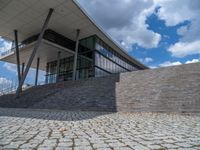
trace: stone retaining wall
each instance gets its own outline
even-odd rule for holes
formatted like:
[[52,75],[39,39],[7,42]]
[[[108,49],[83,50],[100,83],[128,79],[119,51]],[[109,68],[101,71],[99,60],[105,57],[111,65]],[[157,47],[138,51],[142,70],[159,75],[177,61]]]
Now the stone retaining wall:
[[117,111],[154,111],[185,112],[189,112],[200,111],[200,62],[195,64],[190,64],[178,66],[148,70],[131,73],[124,73],[120,75],[120,83],[117,83],[116,89],[116,93]]
[[10,107],[55,109],[78,110],[112,111],[119,111],[130,112],[134,111],[163,112],[196,112],[200,111],[200,62],[195,64],[190,64],[178,66],[133,72],[123,73],[106,77],[75,81],[69,81],[52,85],[41,86],[27,90],[21,95],[20,99],[15,100],[12,95],[0,97],[0,107]]

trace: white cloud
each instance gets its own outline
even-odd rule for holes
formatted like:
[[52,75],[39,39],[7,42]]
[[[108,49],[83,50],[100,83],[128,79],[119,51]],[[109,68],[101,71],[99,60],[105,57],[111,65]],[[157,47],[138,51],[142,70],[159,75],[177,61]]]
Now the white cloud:
[[178,57],[184,57],[188,55],[196,54],[200,54],[200,40],[192,42],[179,42],[174,45],[170,46],[168,50],[168,51],[172,53],[173,56]]
[[12,81],[7,79],[3,77],[0,77],[0,90],[4,89],[12,84]]
[[[9,71],[14,72],[16,76],[15,78],[15,80],[18,74],[17,73],[17,65],[15,64],[8,63],[4,63],[3,67]],[[36,70],[32,68],[31,67],[26,78],[26,81],[29,83],[33,84],[33,82],[35,78],[35,76]],[[46,81],[45,80],[45,71],[43,71],[39,70],[38,79],[38,83]]]
[[[200,62],[200,59],[191,59],[193,60],[189,60],[184,63],[182,63],[178,61],[170,62],[172,61],[167,61],[159,65],[159,67],[166,67],[179,65],[186,64],[195,63]],[[153,68],[156,68],[156,66],[153,66]]]
[[159,68],[156,66],[149,66],[149,68],[154,69]]
[[159,65],[161,67],[167,67],[172,66],[181,65],[182,63],[178,61],[174,62],[167,61]]
[[200,59],[192,59],[194,60],[186,61],[185,64],[195,63],[200,62]]
[[148,16],[152,14],[154,12],[155,6],[153,0],[122,0],[111,0],[104,2],[106,1],[98,0],[78,0],[81,4],[87,11],[92,18],[106,31],[127,50],[132,50],[132,46],[133,44],[137,44],[145,48],[152,48],[157,47],[161,39],[161,35],[152,31],[148,29],[148,24],[146,24],[146,20]]
[[146,57],[144,60],[144,62],[149,63],[149,62],[153,62],[153,59],[149,57]]
[[4,63],[3,67],[8,70],[12,72],[17,73],[17,68],[16,64],[6,63]]
[[12,42],[5,40],[4,39],[0,37],[0,53],[4,52],[10,49],[11,49],[12,45]]
[[141,59],[143,58],[139,59],[139,60],[144,63],[149,63],[154,61],[153,58],[147,57],[145,58]]
[[169,26],[174,26],[184,22],[185,21],[189,21],[190,23],[184,26],[182,26],[177,30],[177,34],[181,36],[180,40],[169,48],[169,50],[172,54],[173,56],[178,57],[184,57],[189,55],[198,54],[200,53],[199,43],[200,41],[200,27],[199,29],[200,19],[199,15],[200,13],[200,0],[172,0],[154,0],[155,4],[160,7],[157,14],[160,19],[164,20],[166,25]]
[[[185,21],[190,21],[190,24],[185,26],[180,27],[177,31],[178,34],[182,36],[179,42],[174,45],[175,46],[184,43],[189,43],[193,44],[193,42],[200,40],[200,30],[199,26],[200,22],[200,18],[198,14],[200,14],[200,0],[193,0],[192,2],[189,0],[148,0],[133,0],[135,1],[127,0],[122,1],[120,0],[111,0],[105,3],[104,1],[100,0],[92,0],[94,1],[86,0],[78,0],[95,20],[117,41],[124,47],[128,50],[132,50],[132,44],[138,44],[138,45],[148,49],[157,47],[161,39],[161,35],[152,31],[148,29],[148,24],[146,24],[146,20],[148,16],[154,13],[155,8],[159,8],[157,13],[156,13],[159,18],[165,21],[166,26],[174,26],[184,22]],[[175,55],[172,50],[173,56],[176,56],[176,52]],[[190,55],[189,52],[184,55]]]
[[199,0],[193,0],[193,2],[192,2],[189,0],[155,0],[155,2],[160,8],[157,14],[160,19],[164,20],[167,26],[174,26],[186,20],[190,20],[195,14],[194,13],[191,9],[192,9],[192,3],[198,3]]

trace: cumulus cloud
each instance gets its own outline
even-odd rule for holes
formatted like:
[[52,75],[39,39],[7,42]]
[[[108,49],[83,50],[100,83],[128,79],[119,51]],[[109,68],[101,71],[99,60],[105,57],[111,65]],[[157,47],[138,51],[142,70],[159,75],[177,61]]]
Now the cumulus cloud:
[[190,22],[190,23],[186,25],[181,27],[177,30],[177,34],[181,35],[181,39],[176,43],[169,48],[169,50],[172,54],[173,56],[178,57],[184,57],[189,55],[198,54],[199,54],[200,50],[199,46],[200,36],[200,27],[199,29],[200,19],[199,15],[200,13],[200,1],[198,0],[170,0],[155,0],[153,1],[160,7],[157,13],[158,17],[163,20],[164,20],[166,25],[169,26],[173,26],[177,25],[186,21]]
[[190,20],[194,15],[193,10],[192,12],[193,6],[193,2],[198,4],[198,1],[200,0],[193,0],[192,2],[189,0],[181,0],[181,3],[180,0],[154,0],[156,4],[160,7],[157,14],[160,19],[164,20],[166,25],[169,26],[174,26],[186,20]]
[[190,42],[179,42],[169,47],[170,48],[167,50],[171,52],[173,56],[178,57],[182,57],[194,54],[200,54],[200,40],[196,40],[198,41]]
[[171,62],[172,61],[167,61],[159,65],[159,67],[166,67],[179,65],[186,64],[195,63],[200,62],[200,59],[191,59],[193,60],[189,60],[184,63],[179,62],[181,61],[177,61]]
[[[3,67],[9,71],[13,72],[14,74],[15,72],[16,77],[18,75],[17,72],[17,68],[16,64],[6,63],[4,63]],[[31,80],[35,79],[35,76],[36,70],[32,68],[31,67],[28,73],[27,78],[28,82],[31,82],[28,80],[33,79]],[[43,71],[39,70],[38,80],[39,84],[40,82],[44,82],[45,80],[45,71]]]
[[12,81],[7,79],[3,77],[0,77],[0,90],[2,90],[11,85],[12,83]]
[[186,64],[195,63],[200,62],[200,59],[194,59],[192,60],[186,61],[185,65]]
[[17,73],[17,68],[16,64],[6,63],[5,64],[4,62],[3,67],[9,71],[16,73]]
[[[180,3],[180,0],[148,0],[150,1],[142,0],[133,0],[135,1],[127,0],[122,1],[120,0],[111,0],[105,3],[104,1],[100,0],[92,0],[94,1],[86,0],[77,0],[87,11],[93,19],[117,41],[127,50],[132,50],[132,45],[136,44],[147,49],[154,48],[158,46],[161,39],[161,35],[155,32],[148,29],[148,24],[146,24],[146,20],[148,16],[155,12],[155,8],[159,8],[156,13],[158,18],[165,21],[166,26],[175,26],[186,21],[191,22],[184,26],[180,27],[176,32],[183,37],[176,43],[170,47],[169,52],[171,52],[173,56],[177,57],[183,57],[188,55],[197,54],[199,53],[198,47],[193,46],[199,46],[194,43],[200,40],[200,30],[199,26],[200,22],[200,18],[198,14],[200,14],[200,0],[193,0],[192,2],[189,0],[182,0]],[[189,49],[180,50],[178,47],[187,44]],[[177,50],[176,51],[177,47],[179,49],[177,55]],[[184,52],[187,50],[189,52]]]
[[11,49],[12,46],[12,42],[5,40],[0,36],[0,53],[4,52],[10,49]]
[[146,64],[154,61],[153,58],[149,57],[145,57],[147,58],[143,58],[139,59],[141,62],[146,63]]
[[149,66],[149,68],[153,69],[157,69],[159,67],[157,66]]
[[161,39],[161,35],[152,31],[148,29],[148,24],[146,24],[146,21],[147,17],[153,13],[155,8],[154,1],[152,0],[147,0],[149,1],[143,0],[122,0],[124,1],[118,0],[111,0],[104,2],[106,1],[98,0],[78,0],[78,1],[87,11],[92,18],[105,30],[117,41],[124,47],[128,50],[132,50],[132,46],[133,44],[137,44],[142,47],[147,48],[152,48],[157,47]]
[[147,57],[144,59],[144,62],[149,63],[149,62],[153,62],[153,58]]
[[161,67],[167,67],[172,66],[181,65],[182,63],[178,61],[173,62],[167,61],[159,65]]

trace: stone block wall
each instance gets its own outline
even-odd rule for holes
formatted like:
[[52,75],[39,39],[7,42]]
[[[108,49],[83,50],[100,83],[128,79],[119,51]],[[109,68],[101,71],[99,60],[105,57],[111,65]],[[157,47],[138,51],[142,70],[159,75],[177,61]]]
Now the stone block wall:
[[200,111],[200,62],[195,64],[190,64],[178,66],[148,70],[143,71],[139,71],[132,73],[124,73],[120,75],[120,81],[116,87],[116,103],[118,111],[154,111],[159,112],[157,111],[163,112],[161,111],[168,112],[193,112]]
[[12,107],[46,109],[56,109],[98,111],[115,111],[132,112],[136,111],[159,112],[200,112],[200,63],[195,64],[190,64],[178,66],[140,71],[123,73],[106,77],[87,79],[88,80],[69,81],[56,84],[40,86],[38,87],[32,88],[24,92],[19,99],[14,99],[14,95],[7,95],[0,98],[0,107]]

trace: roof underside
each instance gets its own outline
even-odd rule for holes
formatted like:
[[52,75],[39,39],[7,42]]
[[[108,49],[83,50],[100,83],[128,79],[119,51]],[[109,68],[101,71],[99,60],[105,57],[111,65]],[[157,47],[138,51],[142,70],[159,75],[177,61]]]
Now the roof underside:
[[[61,52],[61,54],[62,54],[60,58],[62,59],[63,58],[69,57],[74,55],[74,52],[66,48],[62,47],[58,45],[43,39],[39,48],[35,56],[35,58],[40,58],[40,62],[39,69],[45,71],[46,69],[47,62],[51,62],[56,60],[58,51],[59,52]],[[22,64],[22,62],[26,64],[27,64],[29,58],[32,52],[35,42],[32,43],[20,49],[20,60]],[[7,57],[3,57],[2,60],[7,62],[12,63],[16,62],[16,57],[14,52],[13,52]],[[31,66],[32,68],[36,68],[37,63],[37,59],[34,59]]]
[[106,43],[120,54],[129,60],[137,65],[142,68],[146,68],[145,66],[134,59],[130,56],[122,49],[107,35],[94,23],[77,3],[76,1],[70,0],[0,0],[0,36],[1,36],[10,40],[14,40],[13,30],[16,29],[18,30],[19,42],[20,42],[31,36],[39,33],[50,8],[55,9],[49,23],[49,28],[65,36],[70,39],[75,41],[76,35],[76,29],[80,29],[81,33],[80,34],[80,39],[96,34],[99,37]]

